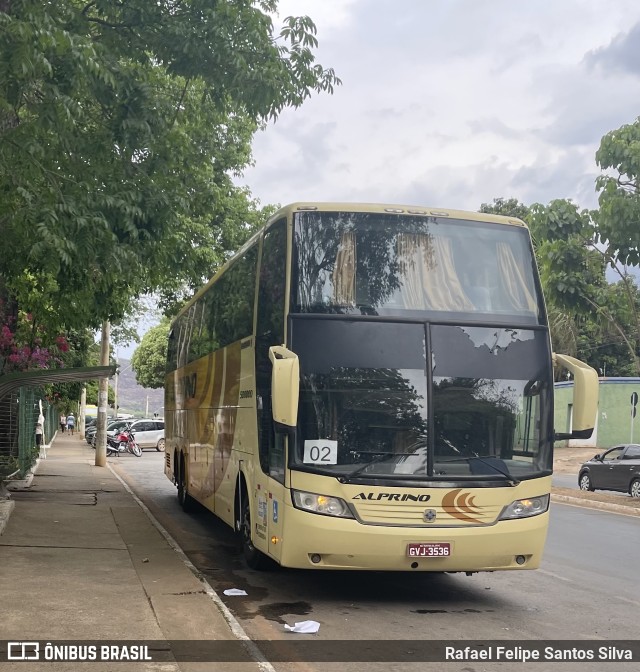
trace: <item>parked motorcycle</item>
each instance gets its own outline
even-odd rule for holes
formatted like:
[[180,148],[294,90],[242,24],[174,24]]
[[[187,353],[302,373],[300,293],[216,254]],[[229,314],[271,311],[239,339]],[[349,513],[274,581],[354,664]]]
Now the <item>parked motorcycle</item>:
[[142,450],[135,440],[133,432],[128,428],[124,428],[117,433],[115,437],[107,437],[106,455],[110,456],[114,455],[119,456],[120,453],[125,452],[129,452],[139,458],[142,454]]

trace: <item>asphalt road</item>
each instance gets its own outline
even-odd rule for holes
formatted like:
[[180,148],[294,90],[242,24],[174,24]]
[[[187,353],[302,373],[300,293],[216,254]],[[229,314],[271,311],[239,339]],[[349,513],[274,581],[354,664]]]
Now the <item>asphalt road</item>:
[[552,482],[553,486],[560,487],[578,489],[578,475],[568,474],[554,474],[552,478]]
[[[542,568],[536,571],[485,573],[472,576],[388,573],[320,572],[277,568],[261,573],[246,569],[231,529],[203,509],[187,516],[178,506],[175,488],[163,474],[163,454],[146,451],[140,459],[127,454],[109,461],[211,583],[253,640],[284,638],[284,624],[312,618],[321,624],[317,638],[329,640],[443,639],[510,640],[634,640],[638,638],[637,611],[640,606],[640,582],[637,577],[637,559],[640,555],[640,518],[559,504],[553,504],[549,535]],[[514,670],[504,664],[447,663],[446,671]],[[404,670],[412,664],[366,664],[356,662],[339,666],[344,670]],[[550,663],[549,670],[603,670],[602,662],[560,663]],[[277,669],[337,669],[335,665],[319,664],[277,664]],[[229,587],[247,590],[248,597],[225,597],[221,592]],[[546,670],[546,664],[529,663],[517,669]],[[616,663],[616,670],[638,669],[633,663]],[[422,664],[419,669],[442,669],[442,664]]]

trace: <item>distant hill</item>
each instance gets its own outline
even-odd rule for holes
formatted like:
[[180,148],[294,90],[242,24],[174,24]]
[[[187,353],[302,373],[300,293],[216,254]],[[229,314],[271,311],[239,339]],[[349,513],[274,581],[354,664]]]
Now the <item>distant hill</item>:
[[[120,373],[118,377],[118,399],[119,413],[131,413],[138,416],[149,414],[152,418],[155,412],[160,416],[164,416],[164,389],[148,389],[137,384],[135,374],[130,365],[130,360],[120,359],[119,364]],[[115,385],[113,377],[110,381],[111,388]]]

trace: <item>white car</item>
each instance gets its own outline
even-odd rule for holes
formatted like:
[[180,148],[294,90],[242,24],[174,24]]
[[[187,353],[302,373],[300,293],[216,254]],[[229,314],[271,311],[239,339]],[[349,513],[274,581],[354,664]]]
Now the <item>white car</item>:
[[134,438],[141,448],[154,448],[160,452],[164,451],[165,441],[165,426],[163,420],[151,419],[134,420],[131,424],[131,429],[134,434]]
[[[107,436],[114,436],[119,431],[129,425],[134,434],[135,440],[142,449],[147,448],[154,448],[160,452],[164,451],[165,440],[164,431],[164,421],[155,419],[140,419],[132,421],[120,419],[111,423],[107,428]],[[96,437],[95,434],[91,438],[91,444],[95,449],[95,441]]]

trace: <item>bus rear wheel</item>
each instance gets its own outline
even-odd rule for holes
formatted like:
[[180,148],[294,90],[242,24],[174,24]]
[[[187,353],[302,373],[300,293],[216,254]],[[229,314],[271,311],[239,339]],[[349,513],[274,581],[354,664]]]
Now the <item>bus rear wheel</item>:
[[261,570],[267,568],[268,558],[253,545],[250,506],[249,500],[246,491],[242,491],[244,496],[242,500],[240,524],[240,532],[242,544],[243,555],[248,566],[252,569],[257,570]]
[[193,509],[193,499],[188,494],[187,490],[186,477],[183,460],[181,460],[177,486],[177,491],[178,501],[183,510],[188,513]]

